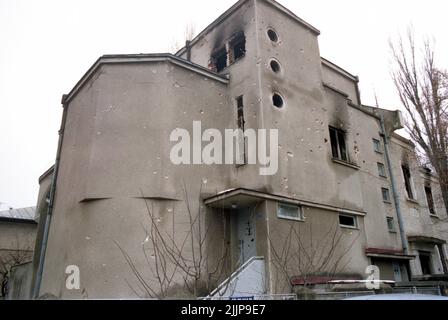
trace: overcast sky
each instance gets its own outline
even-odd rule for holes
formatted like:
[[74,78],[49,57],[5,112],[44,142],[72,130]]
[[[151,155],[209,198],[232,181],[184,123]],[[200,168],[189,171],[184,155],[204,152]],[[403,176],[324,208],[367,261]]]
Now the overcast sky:
[[[138,53],[171,52],[175,42],[182,40],[186,24],[193,22],[198,33],[233,4],[237,0],[192,0],[186,1],[172,0],[0,0],[0,201],[16,208],[36,205],[38,188],[38,177],[54,163],[62,108],[60,102],[62,94],[67,93],[100,55],[116,53]],[[374,89],[382,106],[394,109],[400,107],[389,74],[388,39],[406,30],[407,26],[412,23],[418,35],[434,37],[440,64],[446,67],[448,55],[447,18],[448,3],[443,0],[380,0],[372,1],[350,0],[280,0],[279,2],[321,31],[320,42],[321,55],[360,77],[360,84],[363,103],[374,104]]]

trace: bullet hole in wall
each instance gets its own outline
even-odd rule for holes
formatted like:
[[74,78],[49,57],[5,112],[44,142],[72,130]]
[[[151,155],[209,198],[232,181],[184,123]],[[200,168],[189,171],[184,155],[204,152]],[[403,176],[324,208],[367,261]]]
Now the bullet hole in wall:
[[268,29],[267,34],[270,40],[273,42],[277,43],[279,39],[277,33],[272,29]]
[[272,98],[273,104],[273,105],[278,108],[282,108],[284,105],[284,100],[280,94],[276,93],[275,92]]
[[281,67],[278,61],[274,60],[271,60],[270,65],[271,68],[273,72],[278,73],[281,71]]

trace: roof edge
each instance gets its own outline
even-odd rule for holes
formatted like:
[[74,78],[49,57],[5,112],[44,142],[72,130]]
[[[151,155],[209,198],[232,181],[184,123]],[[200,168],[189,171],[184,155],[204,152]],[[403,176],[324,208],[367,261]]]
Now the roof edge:
[[225,84],[229,84],[229,78],[226,76],[218,74],[197,64],[191,62],[169,53],[155,53],[153,54],[121,54],[103,55],[94,63],[77,83],[73,89],[66,95],[63,101],[63,104],[67,104],[79,91],[85,84],[96,72],[102,65],[109,64],[132,63],[164,62],[169,62],[184,68]]
[[43,173],[38,179],[39,184],[54,171],[54,169],[55,165],[53,165]]
[[357,83],[359,82],[359,77],[355,75],[351,74],[351,73],[325,58],[321,57],[321,60],[322,64],[335,71],[341,75]]
[[[247,2],[248,0],[240,0],[228,9],[216,19],[205,28],[195,37],[189,42],[189,46],[193,45],[215,28]],[[320,36],[320,31],[316,28],[302,19],[300,18],[291,11],[276,1],[272,0],[253,0],[256,1],[264,1],[268,4],[285,14],[315,34]],[[175,53],[176,56],[183,55],[186,51],[186,46],[184,46]]]

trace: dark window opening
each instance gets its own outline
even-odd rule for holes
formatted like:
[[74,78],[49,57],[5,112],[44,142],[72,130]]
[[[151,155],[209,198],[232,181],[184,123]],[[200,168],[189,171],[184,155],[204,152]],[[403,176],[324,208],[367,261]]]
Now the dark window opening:
[[355,216],[343,215],[339,215],[339,222],[340,226],[346,227],[357,228],[357,220]]
[[273,72],[277,73],[280,72],[281,68],[279,63],[277,61],[273,60],[270,62],[270,66]]
[[395,227],[394,218],[390,217],[385,218],[387,219],[387,224],[389,233],[390,232],[395,232]]
[[230,41],[229,45],[230,49],[230,58],[229,60],[230,64],[233,63],[241,58],[245,56],[246,50],[246,42],[245,38],[244,33],[238,33],[238,34],[234,36],[234,38]]
[[375,152],[380,153],[382,152],[381,148],[381,144],[380,140],[374,139],[373,138],[373,142],[374,150]]
[[405,186],[407,194],[409,199],[414,199],[414,197],[412,189],[411,178],[411,174],[408,166],[402,165],[402,170],[404,178]]
[[432,188],[428,185],[426,186],[425,187],[425,192],[427,200],[428,207],[430,214],[435,215],[434,202],[432,191]]
[[244,130],[245,121],[244,118],[244,109],[243,100],[243,96],[241,96],[236,99],[237,103],[237,115],[238,129],[241,129],[243,132]]
[[432,273],[431,270],[431,252],[419,251],[419,256],[420,264],[423,276],[424,275],[428,275]]
[[348,161],[347,147],[346,145],[345,132],[339,129],[333,128],[335,127],[330,127],[330,136],[332,151],[332,157],[343,161]]
[[273,101],[273,105],[278,108],[282,108],[284,106],[284,102],[283,99],[280,95],[276,93],[277,94],[274,94],[272,99]]
[[220,72],[221,71],[227,67],[227,52],[225,48],[223,48],[213,53],[211,61],[212,59],[213,68],[216,72]]
[[267,32],[269,39],[274,42],[278,42],[278,36],[276,32],[274,30],[270,29]]
[[388,202],[390,202],[391,201],[390,196],[389,189],[385,188],[382,188],[382,195],[383,201]]
[[378,173],[380,177],[387,177],[385,168],[384,164],[380,163],[377,163],[378,169]]

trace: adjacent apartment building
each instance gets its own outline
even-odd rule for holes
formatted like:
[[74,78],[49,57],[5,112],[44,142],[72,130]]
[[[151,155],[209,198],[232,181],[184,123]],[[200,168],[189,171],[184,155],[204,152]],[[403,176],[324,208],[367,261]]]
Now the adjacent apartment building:
[[[38,208],[40,218],[34,262],[33,297],[49,295],[61,298],[120,298],[198,296],[212,294],[234,295],[291,293],[294,286],[341,279],[365,279],[367,266],[379,266],[379,279],[405,282],[422,276],[447,274],[447,212],[440,195],[437,177],[428,169],[419,167],[412,143],[394,132],[403,127],[400,112],[365,106],[361,101],[357,77],[320,56],[317,29],[273,0],[240,0],[175,54],[108,55],[100,57],[62,101],[63,114],[55,166],[42,176]],[[260,174],[267,163],[250,163],[255,150],[250,136],[233,134],[235,163],[219,164],[201,161],[201,154],[218,131],[223,135],[226,129],[257,130],[259,151],[267,143],[271,158],[278,152],[278,166],[269,174]],[[192,164],[172,163],[176,132],[190,132],[192,153],[181,152]],[[251,271],[251,281],[236,283]],[[278,144],[269,133],[278,129]],[[269,138],[265,141],[259,138],[264,132]]]

